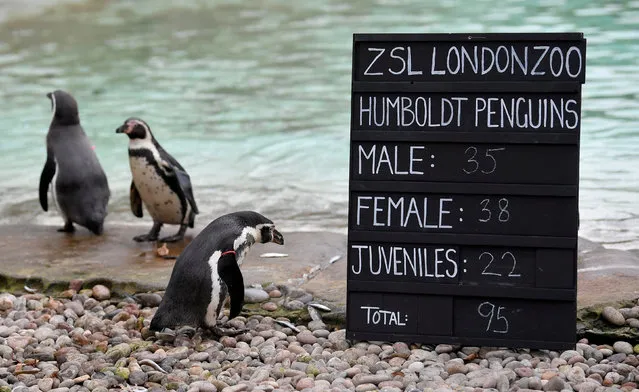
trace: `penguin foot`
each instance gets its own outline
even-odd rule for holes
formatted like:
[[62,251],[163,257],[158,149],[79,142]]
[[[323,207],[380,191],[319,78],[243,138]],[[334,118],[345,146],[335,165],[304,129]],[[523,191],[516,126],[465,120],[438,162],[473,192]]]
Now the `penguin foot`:
[[71,233],[75,232],[75,227],[74,227],[72,222],[66,222],[64,226],[56,231],[61,232]]
[[176,335],[184,335],[190,338],[192,338],[196,333],[197,329],[190,326],[183,326],[176,331]]
[[180,225],[180,229],[179,230],[175,235],[166,237],[159,240],[162,242],[175,242],[183,240],[185,233],[187,228],[186,225]]
[[239,335],[240,335],[249,331],[249,329],[244,329],[224,328],[220,327],[216,325],[216,326],[210,328],[211,332],[218,336],[226,336],[233,337]]
[[162,223],[154,221],[153,225],[151,229],[147,234],[134,237],[133,240],[137,242],[149,242],[156,241],[157,239],[162,226]]
[[184,234],[179,234],[179,233],[172,236],[165,237],[160,239],[159,241],[162,242],[168,242],[168,243],[172,242],[176,242],[180,241],[184,238]]
[[133,239],[134,241],[139,242],[149,242],[156,241],[157,239],[157,234],[154,235],[150,234],[145,234],[143,235],[135,236]]

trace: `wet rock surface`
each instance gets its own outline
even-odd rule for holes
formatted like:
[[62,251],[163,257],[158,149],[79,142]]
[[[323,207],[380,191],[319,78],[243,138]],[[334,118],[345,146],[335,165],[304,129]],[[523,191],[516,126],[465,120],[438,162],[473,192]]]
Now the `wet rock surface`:
[[[118,294],[131,294],[164,289],[169,280],[176,257],[197,234],[201,228],[190,229],[182,242],[166,244],[169,258],[159,256],[157,250],[165,244],[157,243],[137,243],[131,239],[140,232],[140,227],[124,226],[119,227],[107,226],[102,236],[96,236],[83,229],[79,229],[73,234],[58,233],[57,227],[36,225],[0,225],[0,247],[3,251],[0,269],[0,290],[12,292],[23,291],[24,285],[42,292],[59,292],[69,287],[69,282],[74,281],[73,287],[77,292],[82,287],[91,289],[93,285],[103,284]],[[346,296],[346,235],[324,232],[284,233],[285,243],[282,247],[273,243],[254,245],[242,264],[242,271],[245,285],[267,282],[276,282],[306,289],[314,280],[325,274],[331,277],[308,291],[333,303],[344,305]],[[281,253],[289,256],[271,258],[259,257],[267,253]],[[338,257],[338,262],[329,262]],[[4,306],[0,299],[0,310]]]

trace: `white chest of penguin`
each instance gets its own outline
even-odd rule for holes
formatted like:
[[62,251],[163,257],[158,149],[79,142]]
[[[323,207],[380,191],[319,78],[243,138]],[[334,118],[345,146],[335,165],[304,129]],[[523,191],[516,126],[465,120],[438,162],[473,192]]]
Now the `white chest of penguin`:
[[145,157],[133,156],[129,158],[134,183],[147,210],[153,219],[156,221],[168,224],[181,224],[186,215],[183,212],[179,196],[171,189],[165,181],[158,173],[154,164],[150,163]]

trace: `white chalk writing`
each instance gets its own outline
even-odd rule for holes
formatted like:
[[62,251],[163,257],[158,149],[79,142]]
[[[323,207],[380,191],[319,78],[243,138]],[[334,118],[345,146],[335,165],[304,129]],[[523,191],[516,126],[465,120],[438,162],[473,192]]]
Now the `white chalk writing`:
[[409,46],[399,46],[393,48],[388,51],[387,55],[393,60],[391,66],[386,69],[387,70],[379,69],[373,72],[372,68],[378,68],[375,64],[387,51],[385,48],[368,48],[368,51],[377,53],[369,64],[364,72],[364,75],[374,76],[379,75],[384,75],[385,70],[386,71],[393,75],[420,75],[424,72],[420,70],[414,70],[413,65],[411,47]]
[[[423,70],[415,68],[415,60],[423,64],[428,74],[434,76],[457,75],[480,75],[497,74],[538,77],[545,76],[579,78],[584,73],[583,65],[584,55],[579,47],[575,46],[563,47],[551,45],[480,45],[457,44],[448,47],[442,46],[428,46],[416,49],[409,46],[398,46],[391,48],[378,48],[368,47],[367,52],[371,54],[366,56],[364,63],[366,67],[363,75],[376,76],[390,75],[394,76],[409,75],[423,75]],[[430,60],[430,64],[425,63]]]
[[[488,319],[486,327],[486,331],[489,332],[504,334],[508,333],[509,327],[509,323],[506,317],[500,313],[506,308],[502,306],[497,307],[493,303],[489,302],[483,302],[478,306],[477,311],[480,316]],[[498,324],[500,325],[496,326],[492,323]]]
[[[450,214],[450,210],[446,209],[446,205],[453,202],[453,198],[447,198],[431,197],[429,202],[429,197],[423,197],[421,201],[417,197],[367,196],[357,196],[356,226],[362,225],[362,211],[372,209],[372,214],[366,214],[366,216],[372,218],[372,226],[387,227],[395,226],[406,227],[415,224],[420,227],[425,228],[451,229],[452,225],[444,224],[444,217]],[[435,215],[435,223],[431,218]]]
[[[504,198],[500,198],[497,203],[498,213],[497,218],[499,222],[503,223],[509,221],[510,217],[510,213],[508,209],[509,205],[508,199]],[[481,210],[482,216],[478,220],[483,223],[488,222],[493,218],[491,199],[487,198],[481,201],[480,204],[482,208]]]
[[[359,127],[406,127],[435,128],[442,127],[455,128],[474,127],[478,129],[503,129],[507,128],[518,129],[576,129],[579,125],[578,101],[572,98],[558,97],[543,98],[518,96],[506,97],[466,97],[452,96],[448,97],[416,96],[362,96],[358,99]],[[470,111],[465,109],[470,101]],[[464,117],[473,115],[473,119]]]
[[456,248],[423,248],[417,247],[409,248],[400,246],[366,245],[352,245],[352,249],[357,250],[357,257],[350,257],[352,274],[358,275],[364,272],[372,275],[417,277],[432,278],[455,278],[458,274],[458,254]]
[[[358,173],[362,175],[363,167],[366,163],[370,162],[370,173],[375,174],[382,172],[387,172],[394,175],[419,175],[424,174],[423,167],[425,152],[425,146],[399,146],[389,147],[385,145],[380,146],[373,144],[369,149],[359,144],[358,151]],[[407,163],[403,165],[399,159],[401,155],[401,150],[409,150],[409,158]]]
[[[488,260],[488,262],[482,272],[482,275],[503,276],[504,274],[491,268],[495,259],[492,253],[488,252],[482,252],[479,257],[479,261]],[[510,277],[521,277],[521,274],[515,272],[517,264],[517,260],[512,252],[506,251],[501,256],[501,260],[507,263],[512,263],[512,267],[509,273],[505,276]]]
[[485,156],[481,157],[483,161],[482,165],[477,159],[478,148],[473,146],[469,146],[465,151],[468,157],[467,161],[468,165],[462,169],[466,174],[471,174],[475,173],[479,170],[482,174],[492,174],[497,168],[497,161],[495,157],[495,153],[500,151],[504,151],[506,148],[489,148],[485,150]]
[[367,306],[361,306],[361,309],[366,310],[366,323],[369,324],[377,325],[381,324],[387,326],[405,326],[408,320],[408,315],[402,315],[400,311],[394,311],[384,310],[379,307]]

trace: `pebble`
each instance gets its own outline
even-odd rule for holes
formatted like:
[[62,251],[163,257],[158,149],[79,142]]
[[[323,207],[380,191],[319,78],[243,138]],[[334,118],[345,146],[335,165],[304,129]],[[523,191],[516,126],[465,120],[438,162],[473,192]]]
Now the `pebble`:
[[[159,340],[146,332],[151,319],[162,297],[157,293],[141,293],[122,299],[114,298],[106,286],[96,285],[88,290],[79,288],[63,297],[49,298],[36,293],[17,297],[10,294],[0,294],[0,390],[59,392],[110,392],[127,384],[130,390],[203,392],[226,391],[375,391],[390,392],[423,391],[528,390],[598,392],[609,390],[630,391],[637,387],[639,376],[638,346],[620,340],[611,345],[594,345],[583,339],[573,349],[561,352],[541,350],[512,350],[484,347],[463,347],[447,344],[431,346],[408,345],[402,342],[353,342],[346,340],[345,329],[334,330],[317,315],[306,324],[281,325],[269,316],[239,316],[228,322],[234,328],[249,328],[245,334],[215,338],[196,331],[194,337],[178,335],[174,342]],[[277,286],[270,285],[263,289],[256,287],[246,289],[266,312],[289,306],[304,310],[304,302],[313,297],[299,289],[285,288],[276,296]],[[634,308],[627,308],[623,313],[634,316]],[[286,293],[286,301],[273,302]]]
[[278,305],[273,302],[266,302],[261,305],[262,310],[263,309],[269,311],[274,311],[278,309]]
[[291,300],[289,301],[284,303],[284,308],[286,308],[288,310],[299,310],[305,307],[304,303],[298,300]]
[[265,291],[261,289],[257,288],[250,288],[245,288],[244,302],[249,303],[260,303],[269,299],[269,294]]
[[605,306],[601,314],[601,317],[610,323],[617,326],[621,326],[625,324],[625,319],[620,311],[611,306]]
[[92,291],[92,297],[99,301],[110,299],[111,295],[109,288],[103,285],[97,285],[93,286]]
[[633,354],[633,347],[630,343],[622,341],[618,341],[613,344],[613,349],[615,352],[624,354],[628,355]]

